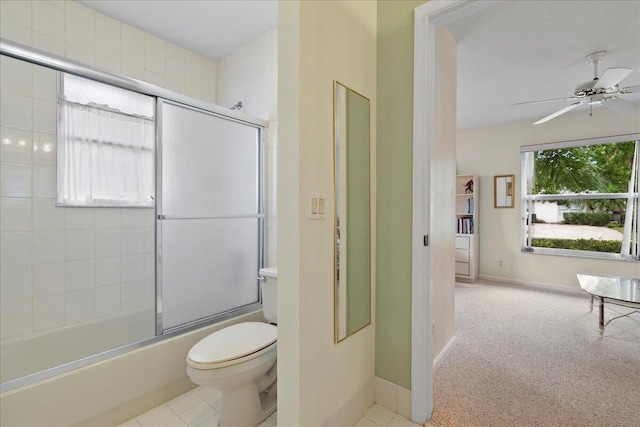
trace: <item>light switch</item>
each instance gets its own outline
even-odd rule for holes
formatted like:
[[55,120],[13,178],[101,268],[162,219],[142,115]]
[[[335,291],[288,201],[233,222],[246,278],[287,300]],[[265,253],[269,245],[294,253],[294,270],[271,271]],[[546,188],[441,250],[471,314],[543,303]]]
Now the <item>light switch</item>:
[[309,195],[309,203],[308,220],[325,220],[325,195],[322,193],[311,192]]

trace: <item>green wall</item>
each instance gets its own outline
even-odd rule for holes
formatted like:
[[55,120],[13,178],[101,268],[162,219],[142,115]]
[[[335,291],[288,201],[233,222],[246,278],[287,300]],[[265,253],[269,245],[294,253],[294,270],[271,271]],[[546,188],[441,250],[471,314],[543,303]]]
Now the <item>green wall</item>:
[[411,388],[411,265],[412,180],[413,112],[413,34],[414,9],[425,1],[378,1],[377,88],[377,194],[376,313],[376,375],[406,388]]

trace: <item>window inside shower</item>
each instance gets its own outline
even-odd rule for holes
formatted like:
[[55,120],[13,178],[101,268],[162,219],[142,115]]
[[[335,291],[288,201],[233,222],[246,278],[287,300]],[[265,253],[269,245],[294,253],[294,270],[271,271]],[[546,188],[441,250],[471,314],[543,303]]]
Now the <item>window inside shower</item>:
[[[0,250],[0,380],[4,391],[97,361],[190,329],[261,308],[257,272],[263,263],[264,229],[263,166],[264,122],[144,84],[86,68],[71,69],[62,61],[56,62],[56,69],[33,63],[27,52],[24,59],[1,55],[0,185],[1,209]],[[64,110],[65,102],[72,102],[85,111],[142,124],[143,129],[118,133],[117,122],[86,122],[71,136],[67,127],[79,124]],[[146,111],[130,111],[94,91],[96,87],[149,101]],[[127,172],[144,178],[112,185],[121,178],[120,163],[132,162]],[[72,82],[87,83],[76,95],[60,91]],[[75,156],[60,156],[69,141],[80,144]],[[140,155],[135,161],[126,156],[127,151]],[[102,162],[97,181],[95,162]],[[153,136],[149,144],[149,122]],[[150,173],[150,183],[142,183]]]

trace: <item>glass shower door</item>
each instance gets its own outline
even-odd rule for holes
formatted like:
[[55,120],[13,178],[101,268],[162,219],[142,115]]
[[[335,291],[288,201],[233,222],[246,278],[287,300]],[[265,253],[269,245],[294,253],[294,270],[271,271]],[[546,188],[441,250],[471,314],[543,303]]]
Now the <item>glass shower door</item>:
[[260,300],[257,273],[261,264],[263,217],[261,190],[261,128],[211,113],[160,99],[158,103],[159,128],[158,215],[158,333],[186,325],[256,303]]

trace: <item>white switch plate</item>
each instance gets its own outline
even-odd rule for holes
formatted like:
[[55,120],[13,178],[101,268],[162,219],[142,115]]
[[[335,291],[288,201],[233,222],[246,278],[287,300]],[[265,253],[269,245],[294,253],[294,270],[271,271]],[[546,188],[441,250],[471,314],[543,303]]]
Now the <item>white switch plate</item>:
[[308,214],[308,220],[324,220],[326,217],[326,201],[324,193],[311,192],[309,193]]

